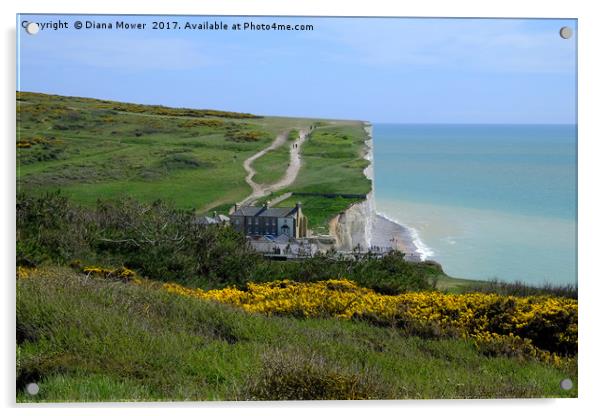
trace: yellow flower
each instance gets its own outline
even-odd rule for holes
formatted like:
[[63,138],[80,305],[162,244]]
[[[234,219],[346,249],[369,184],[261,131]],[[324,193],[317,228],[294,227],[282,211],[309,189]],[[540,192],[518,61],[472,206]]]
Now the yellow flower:
[[[301,283],[289,280],[274,281],[266,283],[248,283],[245,291],[233,287],[217,290],[190,289],[174,283],[163,284],[164,289],[177,295],[210,300],[239,307],[248,312],[260,313],[268,315],[288,315],[300,317],[335,317],[341,319],[369,317],[390,321],[411,322],[453,329],[461,337],[470,338],[481,344],[507,341],[527,350],[529,354],[553,362],[559,359],[555,355],[532,346],[531,340],[519,337],[524,329],[539,330],[537,325],[550,326],[557,342],[567,348],[576,348],[577,338],[577,300],[543,296],[517,297],[477,293],[457,295],[438,292],[413,292],[392,296],[379,294],[346,279],[340,279],[307,283]],[[554,323],[568,321],[568,326],[554,328]],[[563,316],[567,319],[557,320]]]

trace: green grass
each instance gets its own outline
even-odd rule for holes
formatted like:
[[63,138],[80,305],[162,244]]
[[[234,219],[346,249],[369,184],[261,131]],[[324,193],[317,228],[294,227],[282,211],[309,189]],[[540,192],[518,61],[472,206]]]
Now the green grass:
[[469,289],[479,284],[484,283],[484,281],[472,280],[453,277],[448,276],[444,274],[439,275],[441,276],[437,276],[437,289],[449,293],[457,293],[457,294],[466,292]]
[[555,296],[578,299],[578,288],[574,285],[555,285],[551,284],[529,285],[519,281],[511,282],[506,282],[494,279],[490,280],[476,280],[451,277],[443,273],[436,276],[436,288],[441,291],[445,292],[458,294],[475,292],[486,293],[495,293],[504,296]]
[[[301,149],[302,157],[302,166],[296,180],[291,186],[263,199],[265,200],[274,199],[279,195],[288,191],[305,193],[346,194],[355,194],[364,195],[370,192],[372,186],[371,181],[366,178],[363,171],[370,163],[364,159],[366,134],[363,123],[354,121],[340,121],[335,123],[318,123],[319,127],[314,130]],[[278,206],[291,206],[297,201],[302,202],[304,213],[308,218],[310,230],[318,234],[328,234],[328,221],[352,205],[364,199],[358,198],[332,198],[316,196],[307,196],[293,195],[293,197],[281,202]],[[262,159],[267,158],[266,162],[280,158],[285,162],[285,155],[274,152],[270,152],[255,163],[261,163]],[[268,181],[279,176],[269,176],[267,169],[263,169],[264,175],[255,177]]]
[[[29,93],[18,93],[17,115],[18,119],[17,140],[22,143],[34,143],[29,147],[19,147],[17,153],[17,177],[19,190],[38,193],[60,189],[76,201],[85,205],[92,205],[97,199],[116,198],[126,195],[149,202],[158,198],[169,200],[180,208],[192,208],[202,212],[244,199],[251,191],[244,179],[246,175],[242,165],[245,159],[269,145],[280,132],[309,125],[313,120],[278,117],[261,117],[210,110],[192,110],[130,104],[83,98]],[[261,163],[268,170],[286,169],[278,158],[273,160]],[[192,163],[172,163],[187,157]]]
[[[97,200],[127,196],[149,203],[158,198],[172,202],[178,207],[207,213],[217,208],[221,212],[228,212],[223,208],[243,199],[252,191],[245,181],[244,160],[270,144],[280,132],[289,131],[286,143],[255,161],[255,182],[266,184],[277,182],[285,173],[290,159],[289,144],[298,137],[299,130],[313,125],[318,126],[301,149],[303,162],[296,182],[284,191],[367,194],[372,184],[362,174],[368,162],[363,159],[365,134],[362,122],[321,120],[279,117],[261,117],[246,114],[149,106],[83,98],[18,92],[18,116],[17,141],[23,145],[17,152],[17,178],[19,190],[39,194],[59,189],[78,203],[91,207]],[[323,232],[328,219],[347,208],[356,201],[319,200],[310,198],[305,212],[310,216],[310,227],[317,227],[316,232]]]
[[370,163],[364,159],[366,133],[361,122],[340,122],[342,123],[316,128],[301,149],[303,164],[295,183],[291,186],[291,190],[299,192],[334,193],[366,194],[371,191],[371,181],[366,178],[363,171]]
[[[559,388],[559,382],[567,376],[577,383],[576,364],[561,369],[535,361],[483,356],[468,342],[448,339],[437,340],[403,336],[394,329],[371,326],[367,323],[332,319],[299,319],[248,314],[228,306],[173,295],[150,287],[85,277],[63,267],[38,270],[38,276],[17,280],[17,401],[224,400],[314,398],[395,398],[404,399],[530,397],[576,397],[577,387],[567,393]],[[41,392],[33,397],[24,392],[24,386],[31,381],[38,383]]]
[[[366,134],[362,122],[342,122],[338,124],[319,127],[311,134],[310,138],[302,147],[303,164],[296,181],[290,188],[293,192],[361,194],[368,194],[372,188],[372,182],[364,176],[363,170],[370,164],[364,159]],[[327,198],[315,196],[302,196],[294,195],[294,199],[302,201],[304,212],[309,220],[309,227],[316,233],[328,234],[328,221],[362,199],[350,198]]]
[[293,206],[298,201],[302,203],[302,209],[304,214],[308,219],[308,225],[316,234],[328,234],[329,230],[328,224],[331,218],[337,214],[346,210],[351,204],[363,201],[363,199],[355,198],[343,198],[341,197],[331,198],[316,196],[306,196],[294,195],[277,205],[282,207]]
[[288,132],[287,139],[284,144],[276,149],[270,151],[258,159],[253,162],[253,167],[256,171],[254,178],[254,182],[261,184],[272,184],[278,182],[285,174],[290,162],[290,149],[291,143],[299,138],[299,128],[308,128],[310,124],[314,123],[314,120],[304,120],[304,123],[300,123],[297,128],[292,129]]
[[272,150],[268,152],[260,158],[255,160],[252,167],[257,171],[253,179],[256,183],[263,184],[271,184],[279,181],[284,175],[290,163],[290,144],[286,143],[285,144],[276,149]]

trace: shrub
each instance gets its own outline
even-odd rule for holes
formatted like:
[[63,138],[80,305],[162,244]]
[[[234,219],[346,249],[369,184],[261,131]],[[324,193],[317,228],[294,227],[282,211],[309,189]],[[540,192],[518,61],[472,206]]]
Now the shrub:
[[214,164],[210,162],[202,161],[198,159],[193,155],[182,153],[176,153],[167,156],[163,158],[160,162],[160,166],[168,170],[169,171],[183,169],[210,168],[214,166]]
[[262,370],[258,376],[249,379],[245,388],[244,398],[248,400],[352,400],[385,399],[394,397],[393,393],[368,370],[364,369],[354,371],[341,368],[314,353],[295,350],[281,350],[277,349],[264,354]]
[[86,212],[72,205],[66,197],[59,193],[53,193],[38,197],[28,197],[23,194],[17,194],[16,218],[17,230],[16,242],[17,246],[17,265],[34,266],[49,260],[59,264],[65,264],[74,258],[80,258],[90,255],[91,250],[88,242],[94,232],[88,221]]
[[578,290],[576,285],[566,284],[568,285],[555,285],[548,283],[538,286],[528,285],[519,281],[513,282],[505,282],[495,279],[489,281],[476,283],[469,286],[464,289],[464,293],[471,293],[475,292],[486,293],[494,293],[502,295],[519,296],[548,295],[577,299],[578,295]]
[[215,127],[213,128],[221,127],[225,124],[222,120],[216,119],[192,119],[181,122],[177,125],[182,128],[203,127]]
[[264,134],[260,132],[254,131],[243,131],[245,132],[237,131],[231,131],[226,134],[226,139],[236,142],[253,142],[261,140],[264,136]]
[[[242,285],[252,281],[265,281],[281,279],[293,276],[299,281],[311,282],[345,277],[384,294],[395,294],[411,290],[431,289],[432,274],[439,272],[429,266],[405,262],[401,253],[391,253],[381,260],[369,255],[360,255],[355,259],[344,258],[333,252],[322,254],[299,262],[278,262],[265,259],[249,246],[244,235],[235,231],[232,227],[206,227],[198,224],[192,211],[179,210],[162,201],[146,204],[130,199],[99,201],[94,209],[78,207],[58,192],[37,197],[20,193],[17,198],[17,263],[23,266],[33,266],[44,263],[67,264],[78,258],[88,264],[102,264],[106,266],[125,266],[153,279],[220,288],[231,284]],[[172,163],[190,164],[191,160],[175,155]]]
[[558,367],[569,364],[568,360],[562,360],[558,354],[536,348],[531,340],[527,338],[522,338],[513,334],[507,335],[502,335],[488,332],[484,332],[476,335],[473,339],[474,344],[479,352],[487,356],[494,357],[502,356],[522,360],[535,359],[552,364]]
[[[244,290],[233,288],[207,291],[187,288],[172,283],[163,285],[165,290],[184,296],[217,301],[240,307],[249,312],[300,317],[331,317],[364,320],[377,325],[398,328],[405,334],[434,339],[454,337],[469,338],[485,341],[514,341],[517,336],[539,351],[573,357],[577,351],[577,303],[569,299],[545,297],[516,298],[497,295],[475,294],[455,295],[436,292],[421,292],[405,293],[393,296],[379,294],[347,280],[333,280],[310,283],[302,283],[286,280],[261,284],[249,283]],[[492,343],[494,349],[501,346]]]
[[137,275],[134,271],[122,266],[115,269],[108,269],[100,267],[94,266],[88,266],[81,268],[82,273],[83,273],[89,276],[90,275],[102,277],[110,279],[116,279],[126,281],[140,281]]
[[95,209],[89,210],[74,205],[60,193],[52,193],[37,197],[19,194],[17,198],[17,263],[23,266],[33,266],[44,263],[67,264],[78,258],[89,263],[123,265],[153,279],[189,282],[208,281],[217,286],[248,281],[256,265],[263,258],[249,247],[244,236],[229,227],[206,227],[198,224],[192,211],[178,210],[161,201],[150,204],[139,203],[130,199],[111,201],[99,201]]
[[293,275],[296,281],[305,282],[316,282],[322,280],[346,278],[357,282],[361,285],[374,290],[379,293],[392,295],[409,291],[433,289],[435,276],[442,273],[439,266],[406,262],[402,252],[392,252],[379,259],[370,253],[364,254],[358,254],[353,258],[345,257],[333,251],[325,253],[319,253],[300,262],[267,262],[256,269],[253,274],[253,281],[266,281],[289,278]]

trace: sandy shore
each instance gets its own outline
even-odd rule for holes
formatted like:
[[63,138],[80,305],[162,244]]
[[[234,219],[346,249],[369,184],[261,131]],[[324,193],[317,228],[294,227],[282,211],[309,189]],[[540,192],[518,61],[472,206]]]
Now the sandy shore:
[[407,260],[420,261],[421,257],[417,247],[414,243],[414,239],[412,231],[408,228],[377,214],[372,231],[372,237],[371,241],[373,249],[378,251],[378,248],[385,251],[391,248],[404,252]]
[[[405,253],[407,260],[414,261],[421,261],[422,257],[417,246],[415,245],[412,230],[397,223],[375,212],[373,190],[368,194],[372,201],[371,209],[373,217],[372,226],[369,239],[373,251],[387,251],[394,249]],[[365,176],[372,181],[374,187],[373,137],[371,124],[366,123],[364,127],[369,138],[366,142],[368,149],[364,158],[371,163],[364,171]]]

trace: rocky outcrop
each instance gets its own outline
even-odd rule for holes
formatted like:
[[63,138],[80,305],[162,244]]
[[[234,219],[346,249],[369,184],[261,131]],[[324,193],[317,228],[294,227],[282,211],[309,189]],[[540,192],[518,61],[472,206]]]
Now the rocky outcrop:
[[[330,222],[330,234],[335,237],[336,245],[336,249],[342,251],[350,251],[359,246],[361,251],[365,251],[371,248],[372,231],[376,216],[373,190],[366,195],[366,200],[360,203],[356,203],[346,210],[335,217]],[[366,122],[365,129],[368,134],[366,142],[366,152],[364,158],[371,163],[364,171],[365,176],[373,182],[373,157],[372,126]]]

